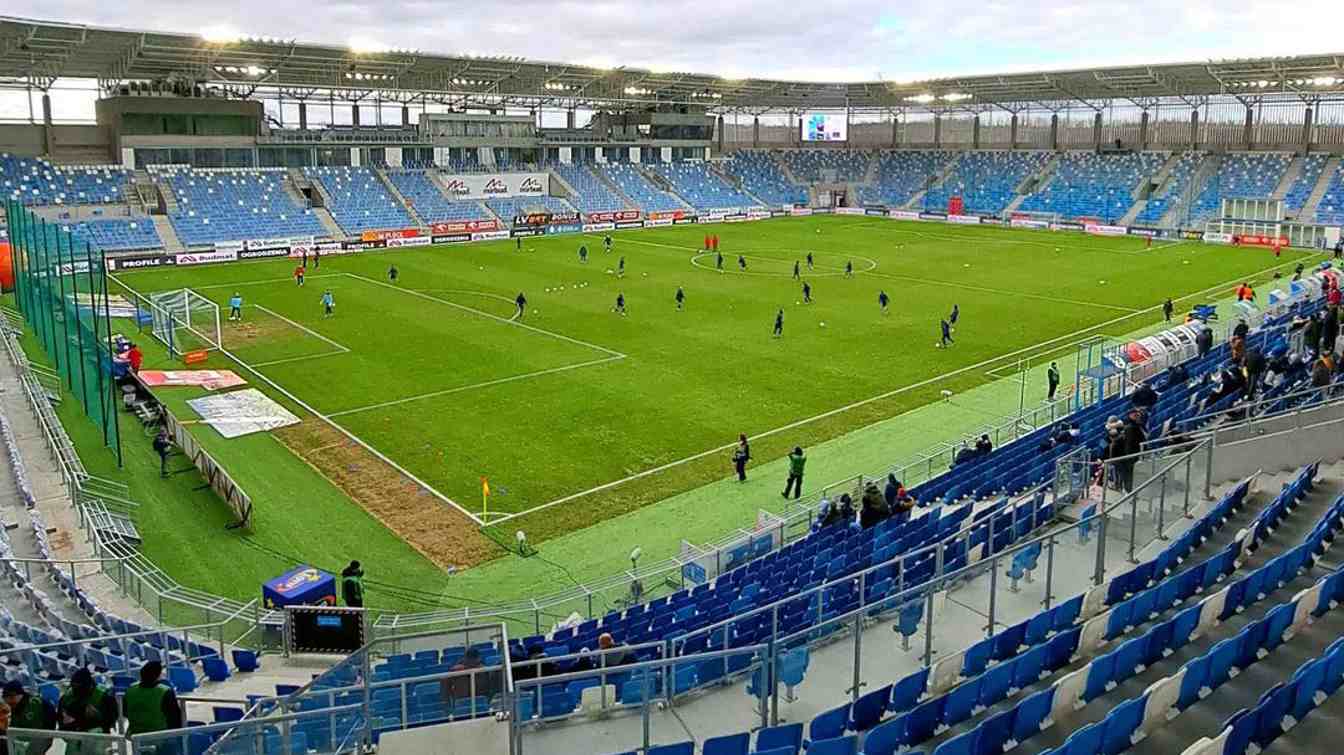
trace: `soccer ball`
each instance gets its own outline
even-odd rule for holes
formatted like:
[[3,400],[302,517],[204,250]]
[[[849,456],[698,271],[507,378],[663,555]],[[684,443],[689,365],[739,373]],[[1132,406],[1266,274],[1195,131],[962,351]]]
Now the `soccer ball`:
[[796,305],[800,305],[802,303],[799,301],[795,301]]
[[821,229],[819,227],[817,230],[816,228],[816,233],[819,234],[821,233]]
[[820,322],[819,326],[822,328],[825,328],[826,326],[825,322]]

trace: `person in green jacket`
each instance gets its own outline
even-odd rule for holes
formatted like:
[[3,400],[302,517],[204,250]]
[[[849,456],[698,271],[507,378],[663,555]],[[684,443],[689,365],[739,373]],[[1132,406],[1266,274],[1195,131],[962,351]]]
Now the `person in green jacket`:
[[172,688],[161,682],[162,664],[157,661],[150,661],[140,669],[140,681],[127,689],[124,695],[124,714],[127,720],[127,736],[180,728],[183,724],[180,706]]
[[792,489],[794,499],[800,498],[806,459],[805,455],[801,447],[795,447],[788,457],[789,465],[789,473],[782,496],[788,498]]
[[[9,711],[8,725],[0,728],[0,734],[5,734],[12,729],[55,730],[56,712],[54,707],[40,697],[28,694],[21,683],[17,681],[10,681],[4,685],[2,695],[4,704]],[[52,741],[48,739],[29,739],[23,752],[27,755],[41,755],[49,750]],[[0,742],[0,753],[8,749],[7,742]]]
[[[95,685],[93,676],[87,668],[81,668],[71,676],[69,688],[59,700],[57,714],[60,729],[64,731],[111,733],[115,727],[119,716],[118,705],[114,694]],[[66,741],[66,753],[80,753],[86,750],[80,742]],[[98,747],[88,747],[88,751],[93,752]]]
[[362,608],[364,604],[364,596],[362,582],[364,574],[360,562],[353,559],[348,566],[342,571],[342,595],[347,606],[351,607]]

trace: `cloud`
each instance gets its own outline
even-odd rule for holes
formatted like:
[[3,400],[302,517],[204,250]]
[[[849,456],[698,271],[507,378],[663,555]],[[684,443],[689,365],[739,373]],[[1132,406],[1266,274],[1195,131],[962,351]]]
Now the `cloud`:
[[1258,0],[1235,4],[1188,0],[1176,5],[1158,0],[1112,0],[1103,4],[1078,0],[1045,0],[1024,4],[997,0],[961,9],[930,2],[855,0],[823,6],[767,0],[737,0],[693,5],[622,0],[515,0],[509,3],[411,0],[399,3],[345,1],[307,6],[252,0],[213,5],[205,15],[201,5],[127,0],[113,4],[88,0],[10,0],[5,13],[35,18],[114,26],[136,25],[164,31],[197,32],[209,26],[226,26],[244,33],[344,46],[354,34],[392,46],[429,52],[513,55],[542,60],[762,78],[845,81],[894,80],[1049,69],[1323,52],[1340,47],[1337,30],[1344,27],[1344,4],[1334,0],[1298,0],[1287,13],[1281,3]]

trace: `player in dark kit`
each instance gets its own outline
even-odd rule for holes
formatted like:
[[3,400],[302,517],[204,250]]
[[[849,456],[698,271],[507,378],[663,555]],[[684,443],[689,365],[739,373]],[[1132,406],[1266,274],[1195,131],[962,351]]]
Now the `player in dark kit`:
[[586,246],[581,246],[578,251],[579,257],[579,261],[583,264],[587,264],[588,252]]
[[806,261],[807,267],[810,271],[814,269],[814,262],[813,253],[809,251],[806,256]]
[[614,305],[613,311],[622,315],[623,316],[627,315],[625,299],[623,293],[618,293],[615,306]]
[[603,241],[605,249],[605,252],[609,253],[612,249],[612,238],[609,234],[605,236]]
[[803,281],[802,289],[803,303],[812,303],[811,292],[811,288],[809,283]]
[[800,279],[800,263],[796,260],[793,267],[793,279],[798,280]]
[[724,259],[722,253],[716,253],[716,269],[722,272]]
[[747,261],[743,255],[739,254],[738,259],[738,264],[741,271],[747,271]]
[[948,320],[949,326],[955,327],[959,318],[959,307],[955,302]]
[[941,340],[937,347],[941,348],[945,348],[950,344],[954,342],[951,336],[951,328],[948,320],[945,319],[940,321],[941,333]]
[[622,255],[619,259],[618,264],[617,277],[624,277],[625,267],[625,259]]
[[320,268],[320,263],[321,257],[320,250],[314,249],[313,256],[313,265],[315,269]]
[[774,323],[773,332],[773,337],[782,337],[784,314],[782,308],[777,311]]
[[516,251],[522,252],[522,245],[523,241],[521,236],[515,237]]
[[845,268],[845,277],[850,278],[854,276],[852,261],[847,261]]
[[523,292],[520,292],[515,299],[516,311],[516,317],[522,319],[525,314],[527,300]]
[[889,312],[888,305],[889,307],[889,298],[883,289],[879,292],[878,301],[883,315],[887,315]]
[[396,284],[398,280],[399,274],[397,267],[394,264],[389,267],[388,274],[389,281],[394,284]]
[[679,286],[676,291],[675,295],[676,309],[681,312],[684,308],[684,304],[685,296],[683,288]]

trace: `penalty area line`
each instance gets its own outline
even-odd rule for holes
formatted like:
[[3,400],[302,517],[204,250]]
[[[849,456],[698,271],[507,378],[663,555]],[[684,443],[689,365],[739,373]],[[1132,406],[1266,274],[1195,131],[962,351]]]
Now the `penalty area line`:
[[626,355],[616,355],[553,368],[529,372],[417,395],[329,413],[327,417],[338,417],[395,406],[403,404],[522,380],[579,369],[626,359]]

